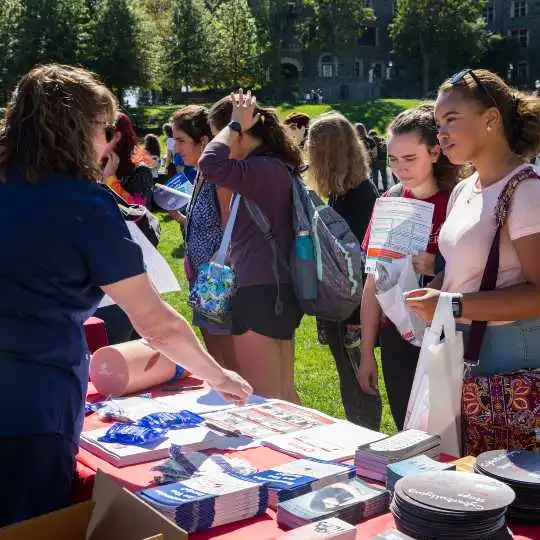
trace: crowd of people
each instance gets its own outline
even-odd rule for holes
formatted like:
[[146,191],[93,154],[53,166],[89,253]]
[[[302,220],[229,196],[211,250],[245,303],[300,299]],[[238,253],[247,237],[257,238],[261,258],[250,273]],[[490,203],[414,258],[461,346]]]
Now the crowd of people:
[[[179,223],[186,246],[184,264],[189,287],[193,289],[201,268],[215,259],[236,200],[228,260],[237,280],[229,320],[217,323],[194,309],[191,324],[202,331],[204,348],[188,322],[159,297],[147,275],[140,247],[132,240],[116,199],[151,208],[153,184],[163,163],[158,137],[148,135],[141,146],[129,117],[120,111],[111,91],[84,69],[52,64],[33,69],[20,80],[7,107],[0,133],[0,224],[5,232],[0,241],[0,401],[8,412],[0,423],[0,455],[6,463],[22,463],[18,468],[2,467],[0,479],[10,497],[0,506],[0,526],[19,521],[69,504],[77,443],[82,427],[89,358],[82,325],[107,293],[116,304],[99,310],[113,343],[143,337],[152,346],[234,402],[244,404],[252,392],[299,403],[294,376],[295,334],[303,316],[287,265],[274,268],[273,244],[285,255],[293,249],[292,197],[293,175],[306,169],[302,179],[344,219],[366,251],[374,205],[379,195],[429,201],[434,207],[432,228],[427,250],[412,257],[421,288],[406,294],[408,308],[430,324],[441,292],[452,293],[458,325],[467,339],[472,320],[488,322],[476,375],[540,366],[540,182],[532,164],[540,148],[540,99],[511,89],[500,77],[486,70],[466,70],[442,83],[436,101],[401,113],[389,124],[385,138],[333,111],[312,119],[296,112],[281,123],[274,110],[259,105],[250,93],[233,93],[208,108],[194,104],[176,111],[164,129],[167,139],[164,165],[171,176],[187,169],[193,171],[194,190],[186,212],[170,212]],[[379,430],[382,409],[374,349],[380,345],[383,375],[396,427],[402,430],[420,349],[404,340],[377,302],[375,277],[366,275],[361,304],[343,321],[318,320],[319,339],[330,346],[339,376],[341,394],[347,419],[357,424]],[[500,260],[496,291],[480,290],[495,228],[494,215],[500,193],[519,172],[524,180],[517,185],[500,239]],[[271,225],[272,244],[251,216],[246,200],[255,202]],[[349,352],[353,340],[361,352],[356,369]]]

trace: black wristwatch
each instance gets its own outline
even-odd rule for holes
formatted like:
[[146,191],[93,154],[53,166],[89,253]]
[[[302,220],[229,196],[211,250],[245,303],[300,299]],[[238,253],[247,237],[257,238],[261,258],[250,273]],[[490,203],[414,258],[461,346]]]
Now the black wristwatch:
[[462,304],[463,295],[459,294],[457,294],[452,296],[451,303],[452,307],[452,311],[454,318],[462,318],[463,302]]
[[228,126],[231,130],[236,132],[240,134],[243,132],[242,127],[240,123],[236,121],[231,121],[228,125]]

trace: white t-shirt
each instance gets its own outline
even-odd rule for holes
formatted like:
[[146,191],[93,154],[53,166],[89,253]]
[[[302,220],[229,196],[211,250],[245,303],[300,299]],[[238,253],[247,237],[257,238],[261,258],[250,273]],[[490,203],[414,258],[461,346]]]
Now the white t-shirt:
[[166,146],[167,150],[171,152],[174,156],[175,150],[175,142],[174,138],[167,138],[166,141]]
[[[479,189],[475,187],[477,173],[457,185],[452,194],[448,205],[447,218],[440,231],[439,240],[439,248],[446,262],[442,291],[463,293],[478,292],[496,229],[494,210],[501,192],[511,178],[518,172],[532,166],[524,164],[499,181],[485,188]],[[497,283],[497,289],[521,283],[525,281],[516,252],[512,244],[514,240],[540,232],[540,180],[533,178],[521,182],[513,195],[507,221],[501,232],[499,273]]]

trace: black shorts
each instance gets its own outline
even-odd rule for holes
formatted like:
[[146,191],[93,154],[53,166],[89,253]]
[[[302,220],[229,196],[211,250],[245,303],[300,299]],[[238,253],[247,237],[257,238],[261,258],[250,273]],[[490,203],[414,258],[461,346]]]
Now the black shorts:
[[237,290],[232,302],[232,335],[241,335],[250,330],[264,336],[281,340],[293,340],[294,332],[299,325],[303,314],[299,306],[291,284],[284,284],[279,286],[283,310],[280,316],[275,314],[275,305],[277,297],[277,285],[264,285],[241,287]]

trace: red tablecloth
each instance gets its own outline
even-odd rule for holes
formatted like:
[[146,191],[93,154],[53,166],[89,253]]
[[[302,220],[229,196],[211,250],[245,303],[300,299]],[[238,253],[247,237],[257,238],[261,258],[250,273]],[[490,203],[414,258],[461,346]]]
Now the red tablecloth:
[[96,317],[90,317],[84,324],[85,335],[90,353],[94,352],[98,349],[107,345],[108,343],[106,328],[104,321]]
[[[161,461],[120,468],[114,466],[95,456],[84,449],[80,449],[77,458],[79,474],[81,478],[81,484],[77,492],[77,500],[88,497],[95,472],[100,469],[113,477],[129,490],[136,491],[152,485],[155,474],[150,470]],[[272,510],[267,510],[266,514],[261,517],[243,521],[213,529],[205,532],[189,535],[194,540],[218,539],[223,540],[269,540],[277,537],[284,532],[276,525],[275,514]],[[231,452],[227,455],[241,457],[260,469],[268,468],[292,461],[291,457],[265,447],[259,447],[237,452]],[[388,513],[358,525],[357,539],[365,540],[394,527],[392,514]],[[540,527],[521,526],[510,526],[517,540],[540,540]],[[96,429],[106,425],[94,414],[85,419],[84,430]],[[187,379],[177,384],[193,384],[193,379]],[[94,389],[92,397],[95,401],[97,397]]]

